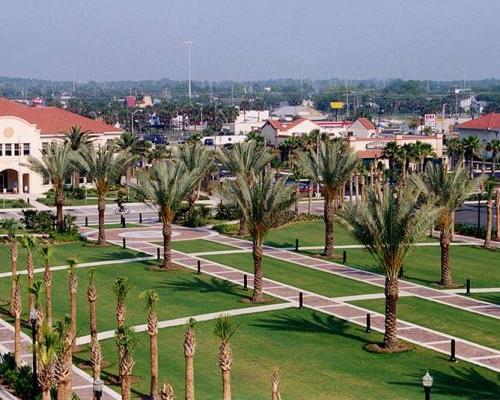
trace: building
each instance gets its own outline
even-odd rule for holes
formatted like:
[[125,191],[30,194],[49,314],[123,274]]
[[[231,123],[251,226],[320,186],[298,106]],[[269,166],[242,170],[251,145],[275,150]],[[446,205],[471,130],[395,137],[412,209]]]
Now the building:
[[347,128],[347,136],[353,136],[361,138],[366,138],[371,137],[376,135],[377,131],[376,127],[371,121],[363,117],[358,119]]
[[352,125],[352,121],[332,121],[326,120],[328,121],[313,121],[320,127],[321,132],[325,132],[331,137],[346,137],[348,129],[348,127]]
[[122,130],[98,120],[90,119],[56,107],[31,107],[0,97],[0,193],[8,193],[17,194],[21,197],[33,196],[34,198],[51,188],[50,184],[39,175],[22,165],[27,162],[28,156],[40,157],[43,147],[51,142],[63,140],[64,132],[69,131],[74,126],[78,126],[83,130],[95,135],[95,143],[105,145],[107,141],[117,139],[121,134]]
[[455,129],[458,133],[460,138],[471,136],[478,136],[483,144],[489,142],[493,139],[500,139],[500,113],[490,113],[475,119],[470,120],[455,126]]
[[288,138],[293,137],[298,137],[309,134],[313,130],[318,129],[321,131],[322,128],[313,121],[303,118],[299,118],[292,121],[282,121],[274,119],[268,120],[261,129],[261,133],[268,145],[276,146],[280,144]]
[[326,120],[327,116],[324,114],[313,108],[311,101],[304,100],[302,105],[293,106],[287,105],[282,105],[271,112],[271,116],[280,119],[285,119],[302,118],[311,120],[315,121],[320,120]]
[[227,124],[227,129],[230,134],[239,135],[245,135],[252,131],[258,131],[262,128],[265,123],[269,118],[269,110],[258,111],[260,110],[249,110],[247,111],[240,111],[239,114],[234,123]]

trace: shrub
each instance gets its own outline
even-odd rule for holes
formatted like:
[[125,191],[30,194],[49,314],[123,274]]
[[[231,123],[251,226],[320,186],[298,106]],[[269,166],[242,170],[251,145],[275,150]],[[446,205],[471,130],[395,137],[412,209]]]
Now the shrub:
[[238,234],[239,230],[239,224],[219,224],[213,226],[213,229],[222,234],[234,235]]
[[24,400],[33,400],[32,391],[33,375],[31,367],[27,365],[21,366],[18,370],[16,367],[14,356],[11,352],[0,357],[0,378],[15,392],[16,396]]
[[26,229],[34,230],[34,232],[41,233],[49,232],[53,231],[56,218],[54,214],[50,211],[24,210],[23,211],[23,216],[20,221],[25,225]]
[[[477,225],[473,224],[466,224],[459,223],[455,224],[455,233],[478,238],[485,239],[486,235],[486,228],[483,226],[480,227],[479,234],[478,236],[478,232]],[[492,230],[492,237],[495,237],[495,230],[493,225]]]
[[65,197],[72,199],[85,199],[85,189],[80,187],[76,188],[71,188],[73,187],[69,188],[65,188],[64,190],[64,193]]
[[222,220],[234,220],[239,219],[241,214],[237,206],[233,204],[228,204],[221,202],[217,205],[216,210],[216,212],[215,219]]
[[198,227],[206,225],[210,216],[210,209],[205,206],[194,207],[194,213],[189,214],[187,205],[183,205],[177,214],[174,222],[188,227]]

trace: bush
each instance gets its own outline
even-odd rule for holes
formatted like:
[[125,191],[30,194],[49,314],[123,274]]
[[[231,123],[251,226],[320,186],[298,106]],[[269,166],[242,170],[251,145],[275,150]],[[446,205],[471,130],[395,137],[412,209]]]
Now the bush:
[[222,220],[234,220],[239,219],[241,214],[237,206],[233,204],[228,204],[221,202],[217,205],[216,210],[216,212],[215,219]]
[[31,367],[27,365],[21,366],[18,370],[16,367],[14,356],[11,352],[3,355],[0,359],[0,377],[15,393],[18,397],[24,400],[33,400],[32,391],[33,375]]
[[76,188],[64,188],[64,196],[71,199],[85,199],[85,189],[80,187]]
[[206,225],[210,216],[210,209],[205,206],[198,206],[194,208],[194,212],[190,215],[188,211],[189,209],[187,205],[183,205],[177,213],[175,218],[174,223],[180,224],[184,226],[191,227],[200,227]]
[[26,228],[38,233],[44,233],[53,231],[56,218],[54,214],[50,211],[24,210],[23,211],[23,216],[20,221],[25,225]]
[[[473,224],[467,224],[457,223],[459,224],[455,224],[455,233],[459,234],[478,238],[485,239],[486,235],[486,228],[482,225],[479,231],[479,235],[478,237],[478,232],[477,225]],[[495,228],[493,225],[491,234],[493,238],[494,236],[495,238]]]
[[219,224],[213,226],[213,229],[218,232],[222,234],[235,235],[237,235],[239,231],[239,224]]

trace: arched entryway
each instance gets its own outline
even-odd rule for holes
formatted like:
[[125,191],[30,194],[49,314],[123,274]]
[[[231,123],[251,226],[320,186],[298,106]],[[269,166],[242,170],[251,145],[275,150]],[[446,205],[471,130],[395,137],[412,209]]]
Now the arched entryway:
[[[6,169],[0,172],[0,193],[19,193],[20,189],[19,175],[17,171],[13,169]],[[28,187],[29,185],[29,178],[28,180]]]

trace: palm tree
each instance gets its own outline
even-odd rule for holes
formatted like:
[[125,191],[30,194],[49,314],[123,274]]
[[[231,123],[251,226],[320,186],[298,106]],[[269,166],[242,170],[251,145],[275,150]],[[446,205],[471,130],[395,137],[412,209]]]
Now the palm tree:
[[478,153],[481,147],[481,143],[479,137],[475,136],[468,136],[461,140],[464,153],[465,159],[468,163],[469,169],[471,176],[473,171],[473,162],[474,158]]
[[91,363],[94,381],[100,377],[102,360],[102,355],[97,335],[96,307],[97,293],[95,282],[95,268],[90,268],[89,273],[88,280],[87,297],[89,305],[89,313],[90,337],[91,335],[89,358]]
[[232,357],[232,353],[230,344],[230,340],[239,327],[239,324],[234,326],[228,315],[221,315],[216,320],[214,332],[216,336],[220,341],[218,356],[219,367],[221,368],[223,395],[223,400],[231,400],[231,379]]
[[424,178],[426,184],[429,192],[432,195],[436,205],[439,209],[439,213],[437,219],[437,226],[440,232],[441,266],[441,274],[440,285],[447,287],[453,287],[452,270],[449,254],[449,249],[453,230],[455,210],[463,204],[467,197],[480,183],[482,179],[471,179],[468,173],[464,168],[462,163],[457,165],[453,171],[448,172],[446,166],[429,163],[426,168]]
[[279,389],[280,381],[279,377],[278,372],[277,370],[274,370],[272,376],[271,385],[272,383],[272,400],[281,400],[280,390]]
[[430,157],[435,157],[435,154],[431,144],[429,143],[425,143],[418,141],[415,144],[416,148],[417,158],[416,162],[418,162],[418,169],[419,173],[424,171],[425,163],[426,159]]
[[496,240],[499,241],[500,239],[500,188],[497,188],[496,191],[495,204],[496,224],[495,222],[496,227],[495,232],[496,230]]
[[195,335],[194,326],[196,321],[194,319],[190,319],[188,327],[186,331],[183,346],[184,350],[185,366],[185,400],[194,400],[195,396],[194,385],[194,358],[196,347]]
[[485,191],[487,195],[487,207],[486,232],[484,244],[483,246],[486,248],[490,248],[491,246],[492,229],[493,223],[493,198],[494,182],[491,180],[487,180],[484,186]]
[[148,147],[147,142],[143,140],[140,136],[136,134],[131,132],[126,131],[121,134],[120,138],[116,140],[116,145],[118,149],[124,152],[127,152],[132,155],[130,162],[126,167],[126,182],[128,186],[132,175],[132,166],[134,161],[138,158],[142,158],[146,156],[146,152]]
[[15,281],[17,274],[18,243],[16,236],[16,232],[20,227],[18,221],[12,218],[6,218],[1,223],[1,228],[7,231],[7,239],[10,244],[11,271],[11,297],[10,314],[14,317],[13,300],[14,292],[16,285]]
[[164,383],[160,396],[161,400],[175,400],[175,397],[173,388],[170,384]]
[[[43,323],[43,312],[40,303],[40,298],[42,291],[42,285],[43,285],[42,281],[35,281],[29,289],[29,294],[33,296],[34,302],[33,307],[30,311],[30,313],[32,309],[36,311],[36,323],[37,327],[41,327]],[[38,334],[40,334],[40,329],[38,329]]]
[[391,171],[394,171],[395,167],[395,163],[398,157],[399,151],[400,151],[400,147],[395,140],[391,142],[387,143],[383,150],[383,157],[388,159],[389,163],[389,167]]
[[247,135],[246,141],[251,142],[251,141],[256,142],[259,147],[265,147],[265,139],[259,131],[252,131],[246,134],[246,137]]
[[169,270],[173,268],[171,257],[171,244],[172,226],[173,220],[182,203],[193,189],[199,180],[199,173],[196,171],[189,173],[183,163],[170,161],[165,163],[155,165],[150,169],[149,174],[145,173],[141,173],[138,178],[139,184],[136,189],[144,198],[153,202],[158,211],[159,217],[163,225],[163,262],[162,269]]
[[76,328],[77,292],[78,280],[76,272],[76,266],[78,262],[75,258],[68,259],[69,268],[68,283],[70,299],[70,328],[72,336],[76,337]]
[[271,229],[283,223],[285,214],[294,201],[294,188],[286,184],[286,177],[276,178],[276,174],[268,169],[259,174],[252,173],[251,180],[239,174],[235,181],[228,181],[221,189],[221,194],[228,200],[237,204],[244,215],[253,243],[254,277],[254,289],[252,302],[263,302],[263,274],[262,270],[263,250],[263,243],[266,236]]
[[494,173],[496,166],[498,155],[500,152],[500,140],[498,139],[492,139],[490,143],[489,144],[489,149],[491,150],[492,154],[492,161],[491,176],[494,176]]
[[408,251],[412,248],[420,235],[427,229],[434,217],[435,211],[435,206],[429,202],[420,202],[418,199],[425,194],[423,183],[416,184],[414,179],[394,189],[386,187],[378,189],[368,189],[366,200],[354,205],[350,204],[346,207],[344,218],[350,224],[354,235],[365,247],[376,260],[385,275],[385,330],[382,348],[386,351],[392,352],[399,350],[397,335],[397,303],[399,295],[398,275]]
[[[274,156],[264,147],[259,145],[257,141],[251,140],[247,142],[234,145],[232,149],[218,149],[217,157],[219,160],[231,174],[237,177],[245,177],[249,184],[253,172],[256,174],[263,170],[267,164],[268,164],[273,160]],[[243,212],[240,221],[239,236],[246,236],[248,232],[244,214]]]
[[45,268],[44,271],[45,295],[45,314],[46,322],[47,326],[52,327],[52,273],[50,267],[50,263],[52,258],[53,252],[53,246],[45,246],[41,248],[40,253],[44,261]]
[[123,330],[125,325],[126,312],[126,308],[125,301],[129,292],[131,288],[131,284],[128,282],[128,278],[124,276],[116,278],[114,282],[112,289],[115,295],[117,303],[116,307],[116,311],[117,325],[118,329]]
[[65,320],[58,320],[54,325],[54,331],[57,335],[58,339],[57,351],[57,355],[54,367],[54,376],[57,383],[57,400],[67,400],[71,399],[72,369],[72,348],[74,344],[75,335],[72,332],[70,319],[66,316]]
[[134,333],[130,328],[124,328],[122,329],[118,328],[116,332],[116,342],[119,354],[119,370],[121,385],[121,392],[122,400],[130,400],[131,380],[132,371],[135,363],[133,356],[137,343]]
[[457,138],[452,138],[448,141],[447,148],[447,153],[450,158],[451,158],[452,164],[452,169],[454,169],[460,156],[463,154],[463,149],[462,142]]
[[[34,279],[34,269],[33,252],[36,248],[38,244],[37,238],[32,235],[23,235],[19,240],[19,241],[26,252],[26,264],[28,280],[28,286],[30,289],[33,285]],[[30,311],[34,307],[34,296],[30,291],[29,298],[29,303],[28,307]]]
[[38,369],[38,382],[42,391],[42,400],[51,400],[50,391],[54,383],[54,370],[58,355],[58,351],[60,347],[60,342],[58,334],[44,324],[41,330],[40,340],[38,342],[36,346]]
[[[92,145],[93,141],[95,140],[95,136],[92,136],[89,131],[83,131],[80,126],[72,126],[69,131],[64,133],[64,143],[68,145],[70,149],[73,153],[78,153],[83,147]],[[72,175],[72,184],[73,188],[77,188],[79,186],[80,172],[78,168],[74,168]]]
[[348,145],[342,141],[331,141],[321,140],[318,151],[312,149],[307,152],[298,152],[298,159],[304,173],[310,177],[314,177],[319,182],[323,183],[323,193],[325,201],[324,209],[325,229],[325,240],[324,255],[329,257],[333,255],[334,249],[333,245],[334,241],[334,235],[333,228],[335,208],[334,210],[334,203],[340,193],[342,188],[351,175],[356,169],[358,164],[358,157]]
[[26,166],[49,180],[51,183],[55,193],[56,220],[58,230],[62,230],[63,226],[63,211],[64,193],[63,191],[66,179],[70,176],[73,166],[73,161],[70,147],[65,143],[51,142],[43,152],[40,160],[29,155]]
[[140,297],[146,301],[146,307],[148,314],[148,319],[147,323],[148,333],[150,337],[150,377],[151,375],[150,384],[150,400],[156,400],[158,397],[158,320],[156,312],[157,304],[159,300],[159,295],[154,289],[150,289],[141,293]]
[[14,356],[16,365],[19,367],[21,366],[21,336],[20,338],[21,327],[22,303],[20,289],[19,276],[17,276],[13,279],[14,285],[14,291],[12,296],[11,301],[12,314],[15,319],[14,330]]
[[81,169],[85,171],[88,179],[92,182],[97,193],[98,201],[98,216],[99,222],[98,245],[102,246],[106,244],[105,231],[105,201],[106,195],[110,189],[110,186],[117,182],[122,175],[125,168],[132,161],[133,157],[129,152],[125,151],[116,155],[114,146],[90,146],[83,149],[76,160]]

